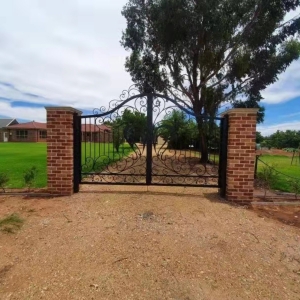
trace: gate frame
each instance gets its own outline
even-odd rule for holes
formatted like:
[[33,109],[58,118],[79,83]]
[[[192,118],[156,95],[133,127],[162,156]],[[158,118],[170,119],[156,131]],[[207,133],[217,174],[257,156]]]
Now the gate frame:
[[[95,114],[74,116],[74,192],[79,192],[79,184],[100,184],[97,182],[89,182],[85,183],[81,181],[81,146],[81,121],[82,119],[103,117],[113,113],[132,100],[147,97],[147,128],[153,128],[153,103],[154,99],[159,98],[163,99],[172,103],[182,111],[196,118],[199,117],[203,119],[211,119],[220,121],[219,159],[218,168],[218,174],[216,175],[217,181],[217,185],[208,185],[204,184],[194,185],[186,185],[186,186],[197,187],[204,187],[219,188],[223,197],[225,197],[226,191],[226,177],[227,155],[228,120],[226,117],[212,117],[204,115],[195,116],[192,108],[185,101],[176,98],[176,100],[167,96],[153,92],[148,93],[141,93],[127,98],[111,109],[102,113]],[[141,184],[135,183],[104,183],[102,184],[117,185],[136,185],[178,186],[185,186],[184,184],[160,184],[152,183],[152,152],[153,130],[147,130],[146,147],[146,182]]]
[[[222,165],[222,175],[220,180],[224,189],[224,182],[226,182],[226,199],[233,202],[248,203],[253,200],[254,182],[253,178],[255,163],[255,144],[256,122],[258,109],[247,109],[233,109],[225,112],[222,117],[228,115],[227,166]],[[76,128],[74,120],[81,112],[71,107],[46,107],[47,113],[47,191],[54,195],[71,195],[79,190],[78,178],[74,172],[74,157],[80,157],[80,153],[74,149],[74,144],[81,140],[74,141],[74,135]],[[223,178],[225,170],[227,176]],[[220,189],[220,192],[224,194],[224,190]]]

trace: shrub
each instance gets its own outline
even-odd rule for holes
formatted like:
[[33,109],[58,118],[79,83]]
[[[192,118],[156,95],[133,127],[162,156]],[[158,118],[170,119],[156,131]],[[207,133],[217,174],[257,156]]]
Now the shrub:
[[261,185],[264,189],[265,192],[264,197],[266,197],[267,190],[270,190],[272,186],[276,181],[278,177],[278,173],[277,172],[274,168],[274,166],[270,167],[271,166],[263,166],[262,170],[259,172],[257,177]]
[[25,184],[28,188],[28,191],[34,185],[38,172],[37,168],[34,166],[30,168],[26,170],[25,169],[24,176],[24,180]]
[[300,179],[292,179],[294,180],[290,180],[289,182],[291,190],[295,195],[295,199],[297,199],[297,195],[299,195],[300,193]]
[[5,173],[4,172],[0,173],[0,187],[5,193],[5,186],[9,180],[9,176]]

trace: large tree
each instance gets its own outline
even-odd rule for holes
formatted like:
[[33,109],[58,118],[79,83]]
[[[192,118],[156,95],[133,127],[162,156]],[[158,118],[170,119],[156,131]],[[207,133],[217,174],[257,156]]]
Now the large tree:
[[[179,96],[187,100],[197,116],[204,114],[214,115],[222,102],[229,101],[236,107],[259,107],[258,103],[262,99],[261,91],[278,79],[278,75],[286,69],[292,61],[299,57],[300,46],[296,38],[300,28],[300,18],[295,18],[287,22],[282,22],[288,12],[297,8],[300,0],[245,0],[241,1],[233,0],[130,0],[121,12],[127,21],[127,27],[124,32],[121,43],[126,49],[131,51],[125,65],[133,80],[142,88],[145,84],[150,85],[156,90],[177,97],[179,91]],[[198,128],[201,138],[202,161],[206,162],[208,158],[203,122],[203,118],[198,118]]]

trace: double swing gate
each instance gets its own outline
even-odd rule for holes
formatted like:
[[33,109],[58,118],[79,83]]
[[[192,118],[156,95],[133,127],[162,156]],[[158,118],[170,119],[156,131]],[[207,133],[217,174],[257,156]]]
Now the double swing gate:
[[139,93],[133,88],[122,94],[118,100],[113,100],[109,103],[108,108],[103,107],[94,110],[92,115],[80,116],[74,116],[74,192],[79,191],[79,184],[159,185],[217,187],[221,188],[221,194],[225,193],[227,134],[227,119],[201,115],[196,116],[190,106],[181,99],[173,99],[157,93]]

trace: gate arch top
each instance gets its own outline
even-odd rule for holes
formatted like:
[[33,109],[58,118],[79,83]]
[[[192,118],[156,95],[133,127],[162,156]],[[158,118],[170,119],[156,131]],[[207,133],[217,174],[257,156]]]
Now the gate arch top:
[[[79,127],[85,132],[78,134],[82,140],[81,150],[83,155],[79,154],[77,159],[84,159],[81,163],[81,183],[126,184],[202,186],[208,186],[219,187],[220,182],[219,167],[219,155],[221,119],[202,115],[196,116],[191,106],[182,99],[170,97],[156,92],[140,93],[137,87],[133,86],[127,91],[123,91],[119,99],[111,100],[107,108],[103,106],[98,109],[94,109],[93,114],[81,116]],[[210,163],[201,164],[201,149],[203,141],[197,133],[190,131],[194,130],[198,131],[199,120],[207,125],[210,131],[205,138],[209,140],[206,147],[209,149]],[[141,125],[144,129],[134,127],[133,123],[126,123],[122,117],[127,109],[132,112],[140,112],[146,122]],[[101,131],[102,126],[112,126],[110,131]],[[175,119],[170,123],[175,112],[179,112],[179,119]],[[185,128],[181,127],[188,122],[189,126]],[[125,151],[126,145],[131,147]]]

